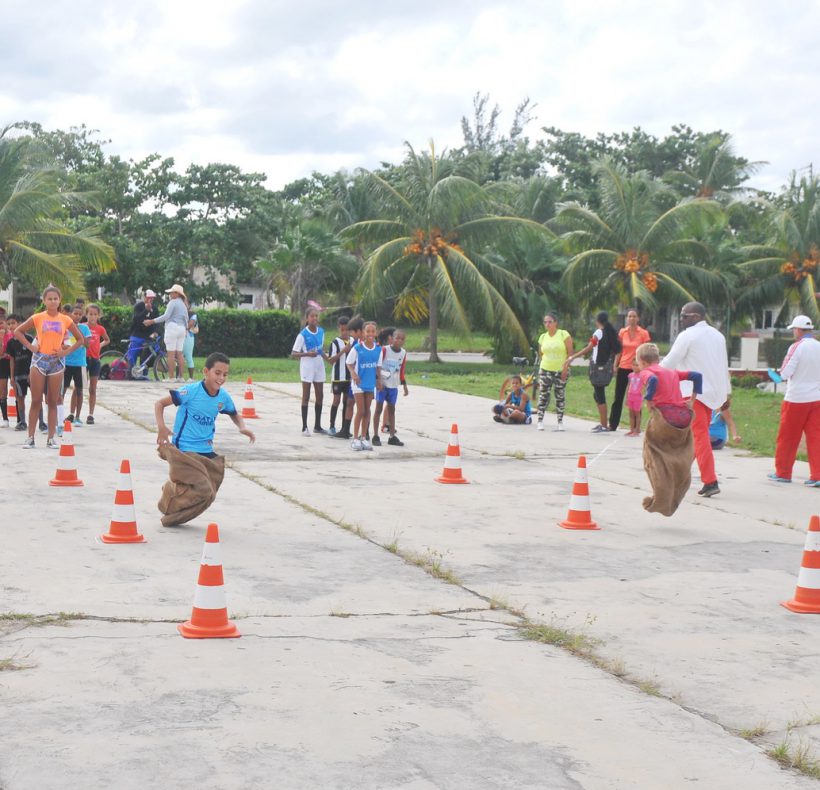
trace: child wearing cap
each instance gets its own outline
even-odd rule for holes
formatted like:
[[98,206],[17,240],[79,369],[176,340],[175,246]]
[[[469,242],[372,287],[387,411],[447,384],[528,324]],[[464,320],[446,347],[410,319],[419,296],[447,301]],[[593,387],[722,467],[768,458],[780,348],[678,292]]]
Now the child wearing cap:
[[147,328],[159,324],[165,324],[164,340],[169,360],[169,378],[174,379],[178,382],[183,382],[183,372],[185,368],[183,349],[188,328],[188,312],[185,302],[185,295],[183,287],[179,284],[175,284],[164,292],[169,295],[169,301],[164,314],[152,319],[146,319],[143,323]]

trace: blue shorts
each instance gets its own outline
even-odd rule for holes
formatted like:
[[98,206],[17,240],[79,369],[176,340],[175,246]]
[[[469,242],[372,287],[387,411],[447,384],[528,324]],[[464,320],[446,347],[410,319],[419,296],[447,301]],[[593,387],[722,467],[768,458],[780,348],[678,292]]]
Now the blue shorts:
[[376,393],[376,399],[377,403],[384,403],[385,401],[390,405],[395,405],[398,397],[398,388],[386,388],[386,387]]
[[47,376],[58,374],[63,374],[66,365],[63,357],[57,357],[56,354],[43,354],[39,352],[34,352],[32,356],[31,366],[37,369],[42,375]]
[[99,358],[87,357],[87,369],[89,378],[94,377],[99,377],[101,368],[101,363]]

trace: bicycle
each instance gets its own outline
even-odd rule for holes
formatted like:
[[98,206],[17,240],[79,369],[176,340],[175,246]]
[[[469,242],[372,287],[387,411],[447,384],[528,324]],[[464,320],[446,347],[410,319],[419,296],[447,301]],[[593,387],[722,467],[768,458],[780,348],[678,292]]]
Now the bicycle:
[[124,353],[114,350],[108,351],[102,354],[101,359],[100,378],[104,380],[120,381],[129,379],[136,380],[146,380],[150,368],[156,381],[164,381],[168,374],[168,366],[166,353],[163,348],[159,336],[155,334],[150,337],[147,342],[140,350],[140,356],[145,357],[131,366],[128,356],[133,349],[128,339],[120,342],[129,346]]

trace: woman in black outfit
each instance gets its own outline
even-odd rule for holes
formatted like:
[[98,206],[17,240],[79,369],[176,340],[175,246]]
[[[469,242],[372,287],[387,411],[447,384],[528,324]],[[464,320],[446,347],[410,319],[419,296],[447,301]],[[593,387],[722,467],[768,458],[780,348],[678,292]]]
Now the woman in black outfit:
[[621,350],[621,345],[616,331],[609,321],[607,312],[601,311],[596,316],[597,327],[587,345],[581,350],[568,357],[564,365],[566,371],[574,359],[582,357],[591,352],[589,375],[593,388],[594,399],[599,413],[599,423],[591,431],[598,433],[608,432],[606,389],[613,376],[613,361],[615,357]]

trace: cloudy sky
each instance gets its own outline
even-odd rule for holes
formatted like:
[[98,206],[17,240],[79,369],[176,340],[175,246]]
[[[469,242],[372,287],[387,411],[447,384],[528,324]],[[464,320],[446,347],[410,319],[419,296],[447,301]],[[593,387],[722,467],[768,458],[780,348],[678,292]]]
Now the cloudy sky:
[[659,135],[681,121],[699,130],[723,129],[733,134],[738,154],[769,162],[753,183],[776,189],[792,170],[819,163],[820,79],[817,34],[820,29],[820,0],[661,0],[506,0],[351,0],[129,0],[0,0],[3,40],[0,50],[0,127],[18,120],[38,121],[50,129],[85,124],[112,141],[106,151],[137,159],[153,152],[175,157],[179,166],[219,161],[266,173],[273,189],[316,170],[327,172],[399,159],[403,140],[422,148],[432,137],[439,148],[461,145],[460,118],[470,112],[474,93],[486,93],[503,109],[502,126],[508,128],[515,106],[526,96],[536,103],[536,119],[526,130],[531,138],[543,137],[542,125],[591,134],[640,127]]

